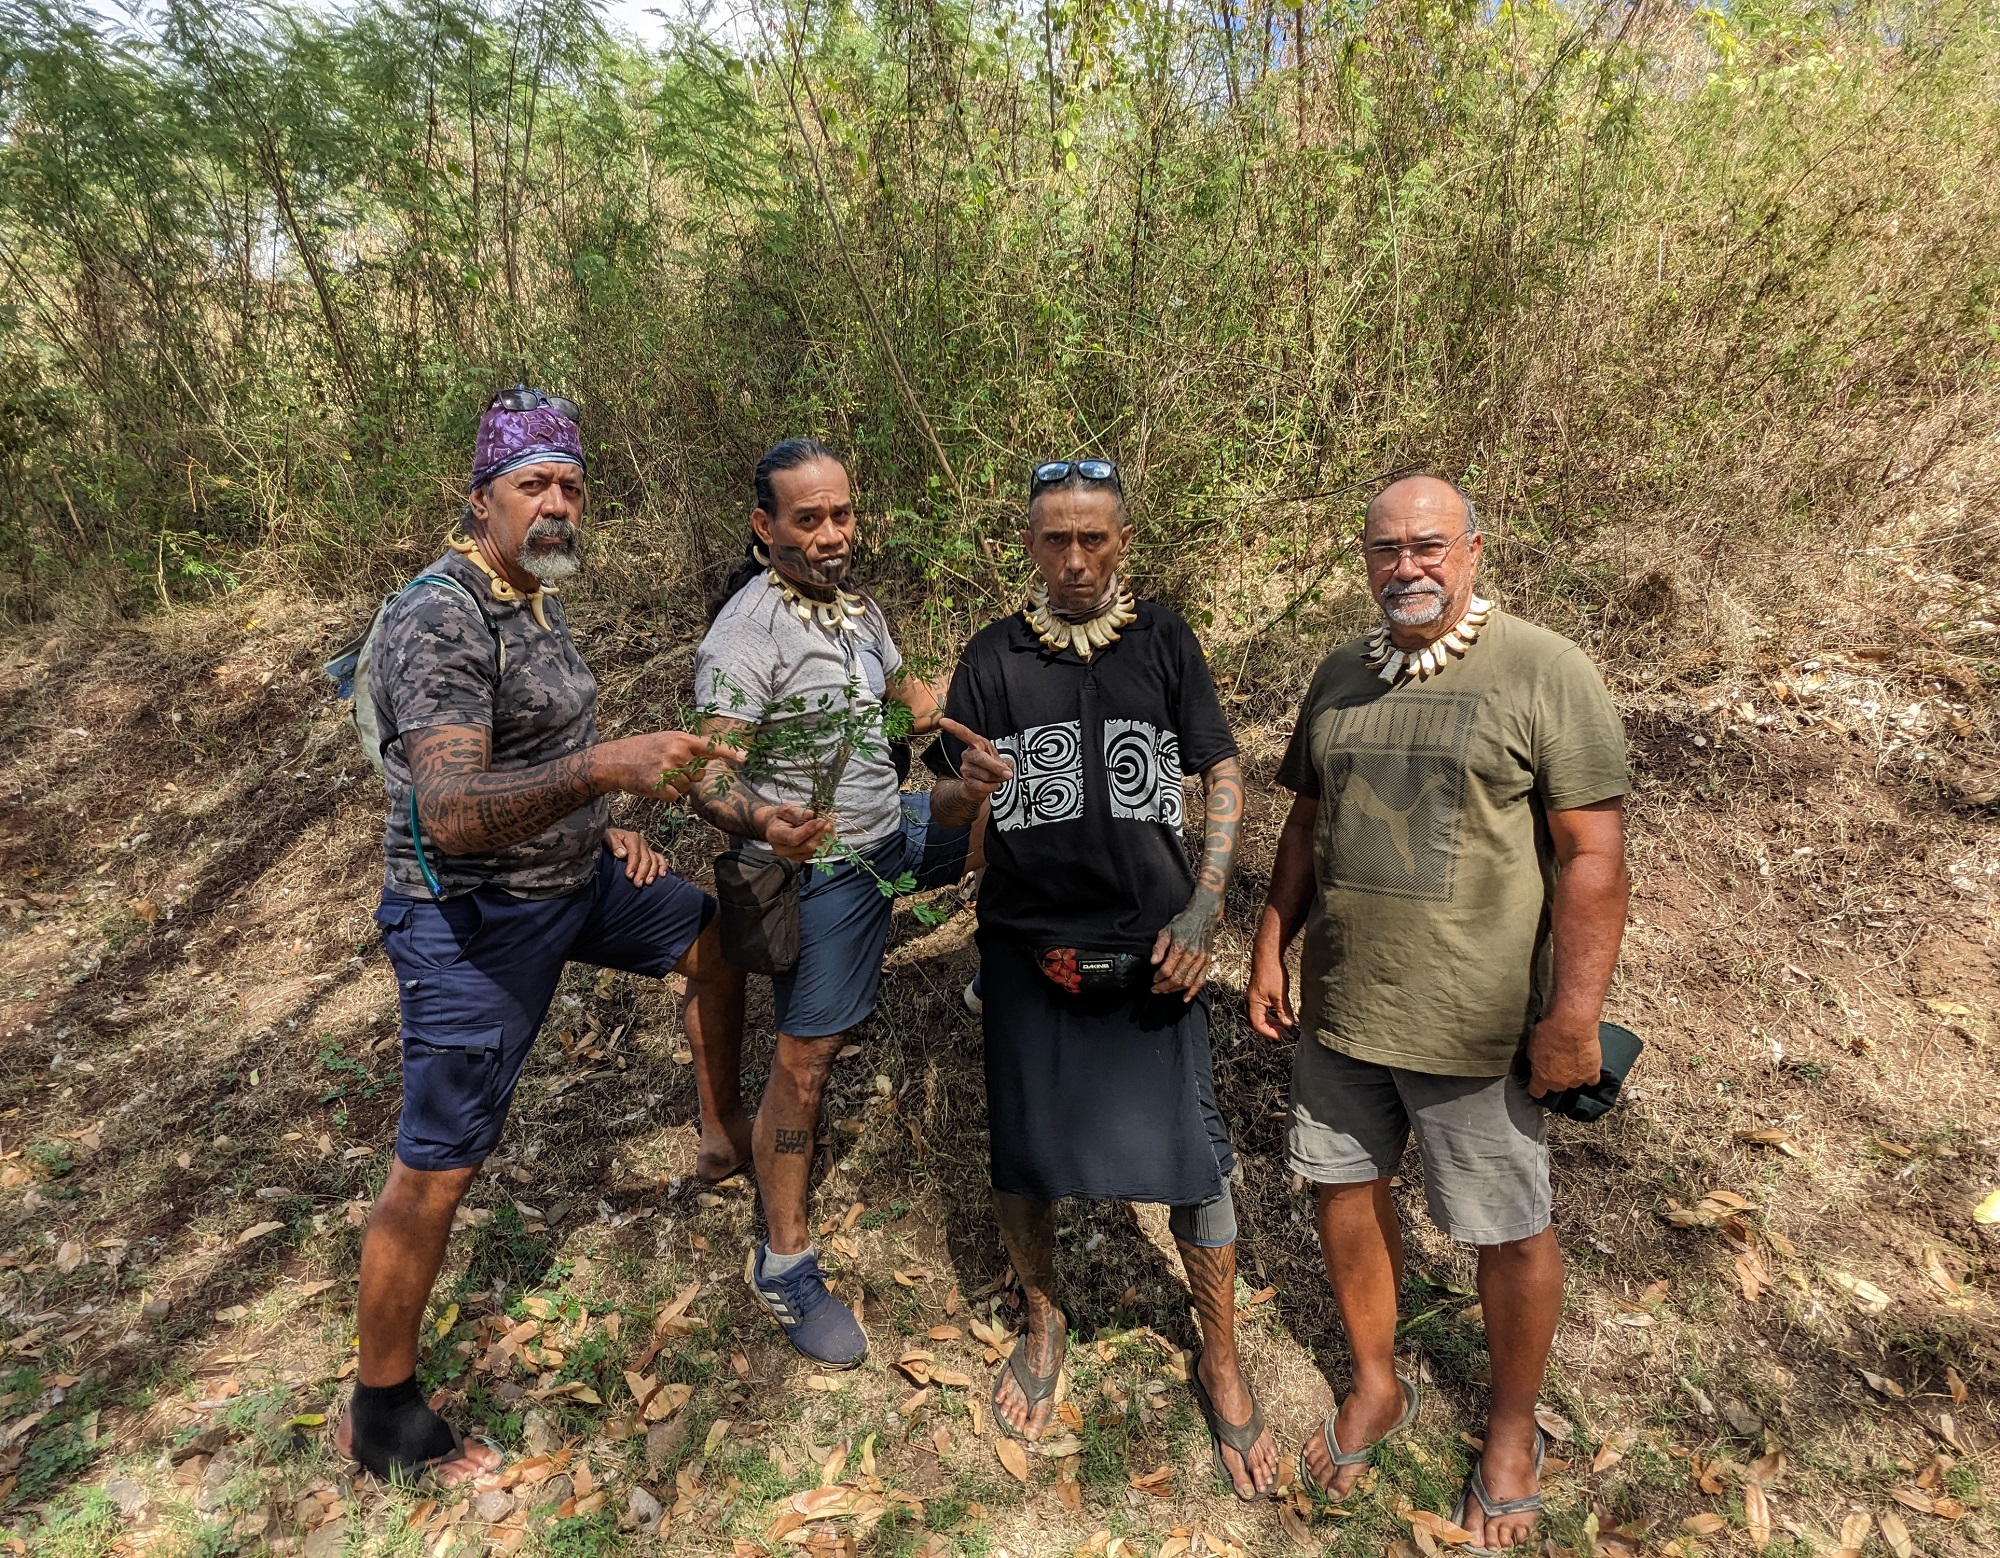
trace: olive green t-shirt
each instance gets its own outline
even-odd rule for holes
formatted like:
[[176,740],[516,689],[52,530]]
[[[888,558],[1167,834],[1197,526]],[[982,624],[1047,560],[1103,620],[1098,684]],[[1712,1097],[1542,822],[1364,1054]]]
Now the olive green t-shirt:
[[1339,646],[1318,667],[1278,776],[1281,785],[1320,802],[1315,833],[1316,898],[1305,928],[1300,1016],[1305,1028],[1332,1049],[1364,1060],[1433,1074],[1480,1077],[1508,1073],[1550,990],[1549,910],[1556,866],[1545,814],[1622,796],[1629,788],[1624,730],[1597,671],[1581,649],[1562,637],[1497,610],[1467,654],[1428,679],[1390,687],[1363,663],[1364,638]]

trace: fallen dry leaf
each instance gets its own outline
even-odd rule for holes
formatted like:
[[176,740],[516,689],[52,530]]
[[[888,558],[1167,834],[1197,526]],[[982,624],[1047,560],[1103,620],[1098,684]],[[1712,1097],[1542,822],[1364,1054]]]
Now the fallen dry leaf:
[[1769,1545],[1772,1538],[1772,1517],[1765,1490],[1755,1482],[1745,1482],[1743,1496],[1746,1528],[1754,1546],[1760,1551]]
[[1900,1400],[1907,1399],[1907,1391],[1896,1381],[1864,1369],[1858,1371],[1869,1387],[1878,1393],[1893,1399]]
[[1884,1509],[1877,1513],[1877,1523],[1884,1539],[1897,1558],[1912,1558],[1913,1546],[1907,1527],[1900,1515],[1889,1509]]
[[55,1262],[58,1271],[66,1275],[73,1272],[87,1260],[87,1253],[83,1244],[77,1241],[65,1241],[58,1247]]
[[1704,1511],[1688,1517],[1682,1523],[1681,1529],[1693,1535],[1702,1536],[1713,1535],[1728,1528],[1726,1520],[1716,1513]]
[[1741,1143],[1776,1147],[1788,1156],[1801,1157],[1800,1145],[1787,1132],[1777,1128],[1764,1128],[1751,1131],[1741,1131],[1734,1133],[1734,1139]]
[[1885,1311],[1890,1302],[1889,1296],[1873,1283],[1845,1272],[1836,1270],[1828,1272],[1828,1279],[1838,1288],[1847,1295],[1857,1308],[1868,1314],[1879,1314]]
[[1029,1480],[1029,1465],[1025,1449],[1020,1441],[1004,1436],[996,1442],[995,1451],[1000,1464],[1024,1486]]
[[1590,1468],[1593,1473],[1599,1473],[1616,1465],[1635,1441],[1635,1436],[1631,1431],[1621,1430],[1608,1436],[1593,1457]]
[[957,1327],[946,1325],[931,1327],[926,1333],[927,1339],[939,1342],[951,1342],[961,1340],[963,1335]]
[[264,1221],[252,1225],[237,1236],[235,1243],[240,1247],[262,1238],[285,1227],[281,1221]]
[[1421,1509],[1411,1509],[1404,1514],[1404,1518],[1411,1524],[1413,1530],[1424,1533],[1438,1541],[1450,1545],[1464,1545],[1472,1540],[1471,1533],[1442,1517]]
[[1963,1404],[1968,1400],[1969,1394],[1967,1387],[1955,1367],[1947,1366],[1945,1373],[1945,1382],[1949,1396],[1955,1404]]
[[1551,1440],[1561,1443],[1569,1443],[1573,1434],[1573,1427],[1567,1420],[1545,1407],[1538,1405],[1535,1412],[1535,1420]]
[[1173,1492],[1172,1468],[1170,1464],[1162,1464],[1149,1472],[1128,1478],[1129,1486],[1141,1493],[1160,1498],[1171,1497]]

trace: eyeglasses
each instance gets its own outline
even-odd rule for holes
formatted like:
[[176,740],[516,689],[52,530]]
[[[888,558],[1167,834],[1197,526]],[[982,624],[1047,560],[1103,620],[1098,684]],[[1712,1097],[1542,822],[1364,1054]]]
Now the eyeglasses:
[[1443,562],[1453,548],[1466,539],[1463,533],[1448,540],[1432,538],[1408,545],[1399,545],[1389,542],[1378,542],[1363,547],[1362,552],[1368,568],[1377,571],[1394,569],[1406,555],[1426,569]]
[[1032,472],[1030,497],[1045,487],[1066,481],[1073,474],[1088,482],[1108,483],[1122,495],[1122,483],[1116,463],[1095,458],[1072,461],[1052,461],[1037,465]]
[[489,403],[489,409],[502,409],[515,412],[523,412],[545,407],[573,423],[580,423],[581,409],[577,402],[517,383],[514,388],[497,393]]

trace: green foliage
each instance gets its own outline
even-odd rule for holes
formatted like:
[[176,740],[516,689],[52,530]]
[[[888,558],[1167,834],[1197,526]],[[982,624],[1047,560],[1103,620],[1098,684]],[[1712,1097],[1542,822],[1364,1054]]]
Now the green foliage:
[[119,1528],[119,1513],[100,1488],[69,1487],[43,1512],[39,1526],[30,1526],[25,1533],[30,1550],[50,1558],[101,1558],[110,1552]]
[[1345,589],[1328,537],[1352,526],[1357,478],[1416,463],[1467,474],[1562,608],[1588,610],[1617,580],[1559,555],[1612,520],[1649,519],[1719,552],[1811,535],[1929,469],[1978,429],[1913,441],[1917,419],[1992,385],[2000,287],[1995,8],[1795,0],[1641,13],[1540,0],[1258,3],[1217,11],[1130,0],[764,8],[727,35],[690,19],[656,52],[609,38],[585,1],[400,0],[346,9],[171,0],[146,36],[42,0],[0,0],[0,610],[32,614],[80,579],[132,599],[202,598],[256,568],[347,587],[406,575],[447,525],[483,393],[522,376],[580,395],[600,517],[623,550],[670,547],[686,570],[711,577],[740,546],[751,459],[774,436],[812,430],[851,453],[877,572],[929,586],[919,639],[951,645],[1022,577],[1008,551],[1031,461],[1085,449],[1121,459],[1141,525],[1140,574],[1217,632],[1254,630],[1310,602],[1337,611]]

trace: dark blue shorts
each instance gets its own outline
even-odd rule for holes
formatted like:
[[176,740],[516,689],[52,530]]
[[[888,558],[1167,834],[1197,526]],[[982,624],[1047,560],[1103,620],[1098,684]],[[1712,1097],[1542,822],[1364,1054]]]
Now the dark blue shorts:
[[[773,979],[776,1030],[800,1038],[830,1038],[850,1030],[873,1012],[881,978],[882,958],[891,922],[892,903],[869,874],[848,860],[808,867],[801,875],[800,954],[793,972]],[[921,888],[951,885],[963,875],[969,844],[969,828],[945,829],[931,822],[929,793],[903,795],[904,830],[863,851],[877,877],[892,882],[907,870]]]
[[715,911],[714,900],[678,877],[664,874],[642,889],[626,878],[624,863],[602,851],[594,880],[563,898],[527,901],[493,888],[435,903],[386,891],[376,917],[399,984],[403,1047],[403,1100],[395,1155],[411,1169],[434,1171],[476,1166],[497,1147],[517,1082],[567,962],[575,961],[659,978],[669,972],[698,937]]

